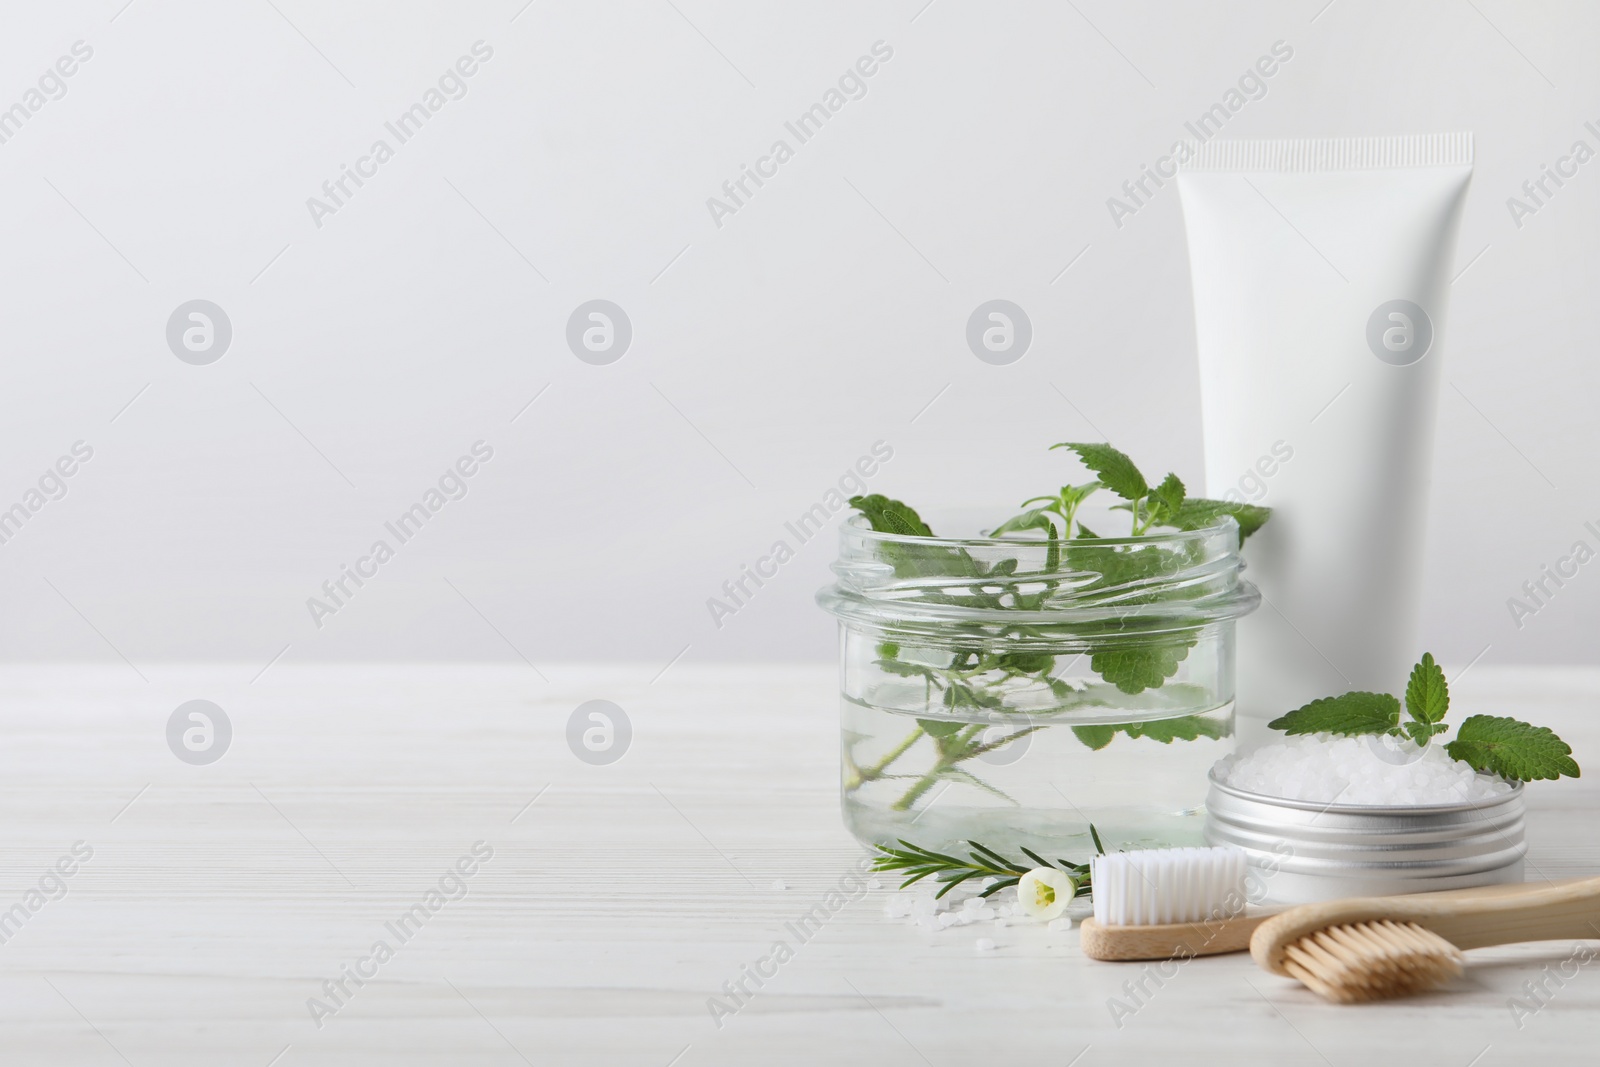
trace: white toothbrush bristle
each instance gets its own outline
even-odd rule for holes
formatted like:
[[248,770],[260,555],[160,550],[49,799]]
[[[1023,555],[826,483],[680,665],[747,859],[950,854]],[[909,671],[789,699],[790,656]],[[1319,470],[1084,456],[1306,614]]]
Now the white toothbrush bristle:
[[1244,909],[1247,867],[1245,853],[1236,847],[1191,847],[1123,852],[1094,857],[1091,861],[1091,883],[1095,921],[1107,926],[1135,926],[1193,922],[1235,916]]

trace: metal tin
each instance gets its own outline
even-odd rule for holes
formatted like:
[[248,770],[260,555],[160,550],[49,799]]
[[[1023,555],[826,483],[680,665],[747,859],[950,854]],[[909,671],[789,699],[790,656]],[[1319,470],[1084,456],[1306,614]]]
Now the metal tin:
[[1358,896],[1390,895],[1523,882],[1526,847],[1523,786],[1519,783],[1508,793],[1488,800],[1436,806],[1382,806],[1326,804],[1277,798],[1240,790],[1218,781],[1213,772],[1208,798],[1205,837],[1210,845],[1233,845],[1245,851],[1252,869],[1250,900],[1262,904],[1299,904]]

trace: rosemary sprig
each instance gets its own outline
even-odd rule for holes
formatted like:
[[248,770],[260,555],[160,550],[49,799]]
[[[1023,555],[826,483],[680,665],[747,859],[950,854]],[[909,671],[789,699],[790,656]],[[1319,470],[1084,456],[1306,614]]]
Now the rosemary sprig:
[[[1026,864],[1011,859],[975,841],[967,841],[968,857],[964,859],[930,850],[901,839],[897,848],[877,843],[874,847],[882,854],[874,858],[872,870],[879,872],[901,872],[907,876],[901,884],[902,889],[931,876],[942,885],[934,899],[941,898],[958,885],[975,878],[994,879],[977,895],[986,898],[1003,889],[1017,885],[1021,877],[1029,871],[1040,867],[1060,870],[1072,877],[1077,887],[1075,897],[1091,893],[1090,867],[1089,863],[1075,864],[1063,859],[1049,860],[1025,846],[1019,849],[1032,863]],[[1099,854],[1105,855],[1097,832],[1091,824],[1090,832]]]

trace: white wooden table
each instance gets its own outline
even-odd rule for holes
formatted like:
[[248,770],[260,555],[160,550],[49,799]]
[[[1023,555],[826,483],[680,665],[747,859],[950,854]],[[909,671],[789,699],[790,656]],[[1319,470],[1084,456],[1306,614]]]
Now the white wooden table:
[[[117,667],[9,667],[0,672],[0,933],[0,1062],[47,1064],[409,1065],[859,1063],[877,1065],[1196,1063],[1485,1065],[1596,1061],[1600,963],[1548,985],[1548,1006],[1517,1024],[1507,1001],[1572,953],[1567,943],[1474,952],[1466,980],[1418,1000],[1337,1009],[1237,956],[1189,962],[1118,1027],[1107,1005],[1140,970],[1082,959],[1074,931],[1028,926],[926,933],[883,916],[886,887],[851,903],[802,945],[784,927],[824,899],[860,854],[838,822],[834,674],[827,667],[717,668],[678,664],[652,684],[655,667],[547,668],[548,683],[526,668],[355,668],[255,667],[133,670]],[[1457,684],[1456,712],[1503,709],[1555,727],[1600,776],[1600,670],[1497,670],[1480,664]],[[1588,779],[1529,787],[1531,869],[1550,878],[1600,873],[1600,790]],[[612,699],[631,717],[632,748],[614,765],[588,766],[567,748],[566,719],[580,702]],[[166,746],[166,721],[179,704],[200,697],[224,707],[234,730],[227,755],[208,766],[183,763]],[[797,949],[736,1016],[714,1023],[707,1000],[784,938]],[[494,854],[431,912],[425,896],[481,840]],[[307,1002],[356,965],[371,975],[317,1025]],[[45,874],[81,840],[93,855],[59,882]],[[395,935],[390,925],[420,901],[424,918]],[[995,938],[996,951],[975,951],[975,933]],[[370,955],[379,939],[394,950],[382,963]]]

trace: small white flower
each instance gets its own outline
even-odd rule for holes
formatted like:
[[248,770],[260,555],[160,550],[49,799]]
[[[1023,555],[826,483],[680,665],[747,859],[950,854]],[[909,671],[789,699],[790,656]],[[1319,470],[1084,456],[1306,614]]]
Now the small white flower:
[[1021,876],[1017,888],[1019,905],[1027,916],[1039,921],[1050,921],[1061,915],[1077,893],[1078,882],[1066,872],[1052,868],[1037,868]]

